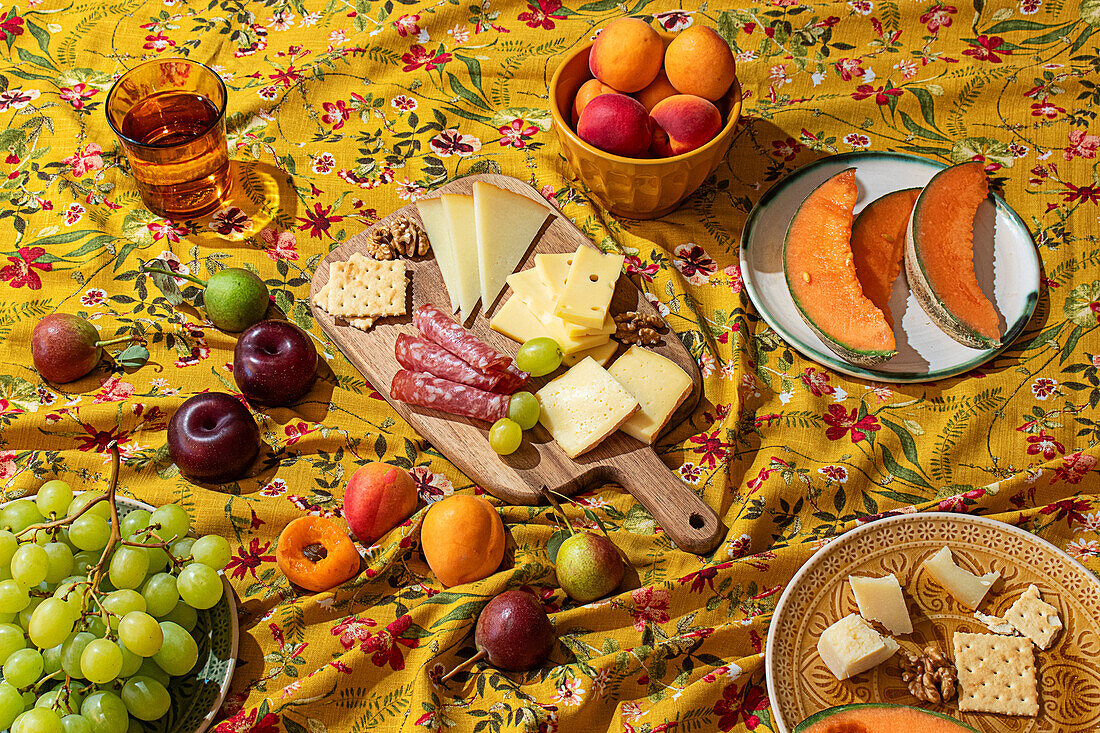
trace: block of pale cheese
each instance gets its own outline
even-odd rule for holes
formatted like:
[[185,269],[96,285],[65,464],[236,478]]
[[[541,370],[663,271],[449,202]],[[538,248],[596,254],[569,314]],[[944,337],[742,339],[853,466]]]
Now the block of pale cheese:
[[564,288],[575,253],[546,253],[536,255],[534,259],[535,267],[541,282],[548,292],[552,293],[553,299],[557,300]]
[[536,393],[541,409],[540,422],[571,459],[591,449],[616,430],[638,410],[639,402],[591,358],[585,358],[562,375],[551,381]]
[[856,599],[860,614],[866,620],[879,622],[894,634],[910,634],[914,630],[899,582],[893,573],[882,577],[873,577],[850,575],[848,579]]
[[442,194],[443,210],[446,217],[449,222],[455,269],[454,283],[461,321],[465,321],[473,312],[480,297],[480,286],[479,263],[477,255],[477,240],[473,196],[450,194]]
[[416,205],[430,242],[436,261],[449,296],[452,312],[457,311],[459,307],[457,280],[457,268],[449,220],[446,216],[441,197],[422,199]]
[[[617,325],[609,313],[601,327],[594,329],[570,323],[554,315],[556,304],[556,296],[544,287],[535,268],[529,268],[512,274],[507,277],[507,282],[516,296],[520,297],[529,306],[532,313],[545,323],[554,324],[552,330],[564,329],[569,338],[582,338],[593,335],[612,335],[617,329]],[[560,326],[555,322],[560,322]]]
[[640,409],[620,428],[627,434],[646,444],[650,445],[678,407],[691,393],[693,384],[689,375],[673,361],[651,350],[634,345],[615,361],[608,372],[640,402]]
[[822,660],[838,680],[844,680],[875,667],[890,658],[901,646],[891,638],[880,634],[857,614],[851,614],[830,625],[820,636],[817,645],[817,650]]
[[922,567],[960,603],[972,610],[976,609],[990,589],[1000,576],[996,571],[977,576],[955,564],[950,548],[945,546],[922,562]]
[[562,363],[565,367],[570,367],[587,357],[591,357],[599,364],[606,367],[619,346],[619,342],[612,339],[605,343],[586,350],[563,356]]
[[625,258],[618,254],[606,254],[592,247],[582,246],[575,252],[564,287],[558,299],[554,314],[572,323],[590,328],[599,328],[604,324],[617,281]]
[[551,212],[547,205],[531,198],[478,180],[473,185],[473,197],[480,292],[484,310],[489,310],[505,285],[506,279],[516,268],[539,233]]
[[490,321],[490,328],[520,343],[539,337],[549,337],[556,341],[562,349],[563,354],[569,355],[607,343],[610,336],[598,333],[587,336],[571,336],[561,319],[551,315],[543,319],[514,292],[511,297],[500,307]]

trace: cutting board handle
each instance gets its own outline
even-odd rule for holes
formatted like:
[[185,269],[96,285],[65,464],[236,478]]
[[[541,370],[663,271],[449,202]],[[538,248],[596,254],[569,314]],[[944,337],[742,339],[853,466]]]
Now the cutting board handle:
[[653,449],[637,450],[608,466],[609,471],[608,480],[619,484],[637,498],[650,512],[664,531],[673,539],[678,547],[698,555],[710,554],[723,539],[727,530],[716,514],[696,493],[662,462]]

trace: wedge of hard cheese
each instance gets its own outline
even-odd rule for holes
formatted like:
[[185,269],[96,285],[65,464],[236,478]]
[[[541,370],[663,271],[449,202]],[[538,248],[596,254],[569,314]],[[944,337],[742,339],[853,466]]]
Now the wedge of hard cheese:
[[868,670],[882,663],[898,651],[900,645],[891,638],[881,635],[857,614],[850,614],[836,622],[823,631],[818,641],[817,650],[822,660],[838,680],[844,680]]
[[585,336],[572,336],[560,318],[551,315],[543,316],[524,302],[525,301],[514,292],[509,298],[497,311],[490,321],[490,328],[519,343],[540,337],[549,337],[558,343],[564,354],[568,355],[596,347],[609,341],[609,335],[597,333]]
[[541,409],[540,422],[570,458],[575,458],[591,449],[620,427],[639,409],[639,402],[602,367],[589,357],[582,360],[562,375],[551,381],[536,393]]
[[946,546],[922,562],[922,567],[960,603],[972,610],[977,609],[982,600],[1000,576],[996,571],[978,576],[955,564],[950,548]]
[[546,205],[525,196],[480,181],[473,183],[473,196],[480,292],[483,310],[488,311],[504,287],[506,279],[516,268],[541,230],[551,211]]
[[848,579],[856,600],[861,616],[867,620],[879,622],[894,634],[910,634],[913,630],[911,619],[900,585],[895,575],[891,573],[882,577],[873,577],[850,575]]
[[467,320],[474,310],[480,297],[479,261],[477,255],[477,238],[473,196],[454,194],[442,194],[443,209],[450,227],[454,255],[455,273],[454,281],[455,298],[459,307],[461,321]]
[[459,307],[454,245],[451,233],[450,222],[446,215],[441,197],[422,199],[416,205],[427,234],[449,298],[452,312],[457,311]]
[[641,408],[620,428],[624,432],[645,444],[651,444],[679,406],[691,393],[693,384],[689,375],[673,361],[648,349],[634,345],[613,363],[607,372],[638,400]]

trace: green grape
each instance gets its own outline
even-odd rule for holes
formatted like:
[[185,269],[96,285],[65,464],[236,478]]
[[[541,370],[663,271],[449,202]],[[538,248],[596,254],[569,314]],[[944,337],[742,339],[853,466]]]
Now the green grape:
[[178,624],[188,631],[192,631],[195,627],[197,623],[197,611],[185,603],[179,602],[172,611],[159,619],[162,621],[169,621]]
[[119,639],[129,650],[142,657],[151,657],[159,651],[163,642],[163,633],[157,621],[147,613],[132,611],[124,616],[119,625]]
[[164,685],[151,677],[137,676],[128,680],[124,685],[121,693],[121,697],[131,716],[140,720],[147,721],[157,720],[165,715],[169,708],[171,700],[169,694]]
[[45,599],[37,606],[32,614],[28,628],[28,636],[35,645],[43,649],[48,649],[63,643],[72,631],[77,618],[71,606],[67,602],[51,597]]
[[0,612],[18,613],[27,607],[30,602],[30,598],[26,589],[12,579],[0,581]]
[[3,565],[0,565],[0,581],[5,580],[11,579],[10,567],[7,563]]
[[0,624],[0,666],[4,663],[11,654],[18,650],[26,648],[26,636],[21,628],[12,624]]
[[43,602],[44,598],[37,596],[31,596],[27,605],[18,615],[18,624],[25,632],[29,630],[30,622],[32,616],[35,609]]
[[0,530],[0,565],[5,566],[9,565],[11,559],[18,547],[18,541],[14,534],[7,530]]
[[70,525],[69,536],[72,543],[81,550],[90,551],[101,551],[109,542],[111,530],[107,520],[95,514],[85,513],[79,517]]
[[51,542],[42,547],[47,555],[48,565],[45,581],[52,584],[59,583],[73,572],[74,558],[72,550],[67,544],[60,542]]
[[119,645],[122,652],[123,660],[123,664],[118,676],[120,680],[124,680],[136,674],[143,662],[143,658],[128,649],[121,641]]
[[507,455],[513,453],[522,444],[522,430],[518,423],[508,418],[501,418],[494,423],[490,429],[488,439],[490,447],[497,453],[501,455]]
[[81,706],[81,714],[91,725],[93,733],[119,733],[127,728],[128,713],[125,705],[117,695],[109,691],[97,691],[87,696]]
[[123,659],[122,653],[117,643],[104,639],[95,639],[88,644],[81,655],[80,665],[83,676],[91,682],[102,685],[116,679],[122,667]]
[[146,603],[144,597],[136,591],[131,589],[122,589],[111,592],[102,600],[102,604],[111,615],[109,621],[111,629],[117,629],[120,619],[132,611],[146,612]]
[[108,626],[103,620],[102,616],[97,615],[86,622],[86,630],[96,638],[105,638],[107,634]]
[[216,570],[222,570],[229,563],[231,555],[230,545],[227,539],[219,535],[207,535],[197,539],[192,547],[192,556],[194,560]]
[[20,499],[7,503],[0,511],[0,528],[6,529],[17,535],[29,526],[43,522],[44,518],[33,501],[26,499]]
[[81,715],[77,714],[65,715],[61,720],[63,727],[64,733],[95,733],[90,722]]
[[130,536],[150,526],[151,511],[143,509],[136,509],[131,511],[120,519],[120,533],[125,536]]
[[189,558],[192,553],[192,549],[196,539],[191,537],[186,537],[169,544],[169,553],[174,557],[181,560]]
[[176,577],[166,573],[157,573],[148,579],[143,586],[141,592],[147,604],[146,612],[157,618],[165,616],[175,608],[179,600]]
[[536,397],[529,392],[522,391],[512,394],[509,403],[507,416],[518,424],[522,430],[532,429],[537,423],[541,413],[541,407]]
[[159,682],[166,688],[170,682],[170,675],[166,672],[156,663],[154,659],[151,658],[143,660],[139,668],[135,674],[152,678]]
[[[66,514],[71,517],[75,515],[93,501],[104,495],[103,492],[95,491],[85,491],[75,496],[68,508]],[[108,501],[99,501],[96,505],[87,511],[84,515],[94,515],[106,520],[110,518],[110,507]]]
[[16,688],[6,682],[0,682],[0,729],[8,729],[16,718],[24,712],[25,706],[21,695]]
[[152,575],[166,570],[169,564],[170,559],[166,549],[159,547],[149,547],[144,550],[148,558],[148,564],[147,575]]
[[65,515],[69,506],[73,499],[73,491],[69,484],[63,481],[55,479],[46,482],[40,486],[35,499],[36,506],[44,517],[61,517]]
[[224,591],[222,579],[214,569],[206,565],[195,562],[187,565],[181,570],[177,579],[177,587],[181,600],[195,609],[202,610],[210,608],[217,604],[220,600]]
[[101,553],[93,551],[79,551],[74,553],[74,573],[87,575],[94,566],[98,563]]
[[139,721],[132,717],[129,720],[129,724],[126,733],[145,733],[145,727]]
[[3,674],[5,681],[17,688],[22,688],[37,682],[41,677],[44,665],[41,653],[35,649],[21,649],[11,654],[3,665]]
[[71,576],[62,580],[62,581],[55,590],[53,596],[68,603],[73,610],[74,614],[78,616],[84,611],[84,588],[83,584],[87,580],[84,578],[75,578]]
[[515,364],[518,369],[528,372],[534,377],[544,376],[554,371],[562,364],[562,352],[558,343],[549,337],[538,337],[529,340],[522,344],[517,353]]
[[6,624],[11,623],[17,618],[17,614],[13,613],[0,613],[0,624]]
[[109,566],[109,576],[112,583],[118,589],[132,589],[140,587],[145,579],[149,564],[149,556],[145,549],[126,546],[121,546],[114,551]]
[[19,733],[64,733],[60,716],[53,710],[46,708],[34,708],[22,714],[18,729]]
[[35,707],[54,708],[61,715],[79,713],[80,700],[79,695],[73,691],[70,695],[65,695],[64,687],[59,687],[45,693],[38,698]]
[[83,679],[83,674],[80,667],[80,661],[85,648],[96,638],[91,632],[82,631],[71,634],[62,645],[61,662],[62,668],[68,676],[75,678]]
[[48,676],[61,670],[61,656],[62,644],[57,645],[42,651],[44,666],[44,675]]
[[188,631],[180,625],[166,621],[160,623],[163,634],[163,643],[161,648],[153,658],[164,671],[173,676],[188,674],[197,662],[198,650],[197,644]]
[[187,512],[177,504],[168,504],[158,508],[152,512],[150,521],[152,526],[157,527],[156,533],[162,540],[169,541],[186,537],[190,529],[191,520]]
[[23,587],[29,589],[43,582],[49,570],[49,556],[43,548],[36,544],[24,544],[18,548],[11,560],[11,567],[12,577]]

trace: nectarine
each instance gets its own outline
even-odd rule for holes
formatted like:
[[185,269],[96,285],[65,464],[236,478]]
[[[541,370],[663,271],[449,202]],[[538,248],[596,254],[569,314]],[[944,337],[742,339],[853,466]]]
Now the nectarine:
[[384,463],[369,463],[357,469],[349,481],[344,497],[344,515],[352,532],[363,544],[370,545],[410,516],[416,509],[418,498],[415,482],[406,470]]
[[584,108],[591,100],[600,95],[605,94],[617,93],[619,91],[605,84],[596,79],[590,79],[580,86],[575,96],[572,108],[572,122],[575,128],[578,122],[579,117]]
[[726,94],[735,79],[736,71],[735,58],[729,45],[724,38],[712,29],[704,26],[693,26],[678,34],[665,50],[664,69],[670,82],[680,93],[696,95],[715,102]]
[[645,107],[635,99],[623,94],[603,94],[591,100],[585,107],[580,116],[577,127],[577,134],[586,142],[606,152],[626,157],[638,157],[646,153],[652,139],[651,123]]
[[682,154],[698,148],[710,141],[719,133],[722,127],[722,118],[718,108],[708,100],[692,95],[680,94],[662,100],[652,109],[651,116],[653,121],[652,150],[655,154],[664,157]]
[[651,112],[654,106],[659,102],[666,98],[680,93],[669,81],[667,76],[663,69],[662,69],[654,81],[645,88],[634,94],[634,97],[640,101],[647,110]]

